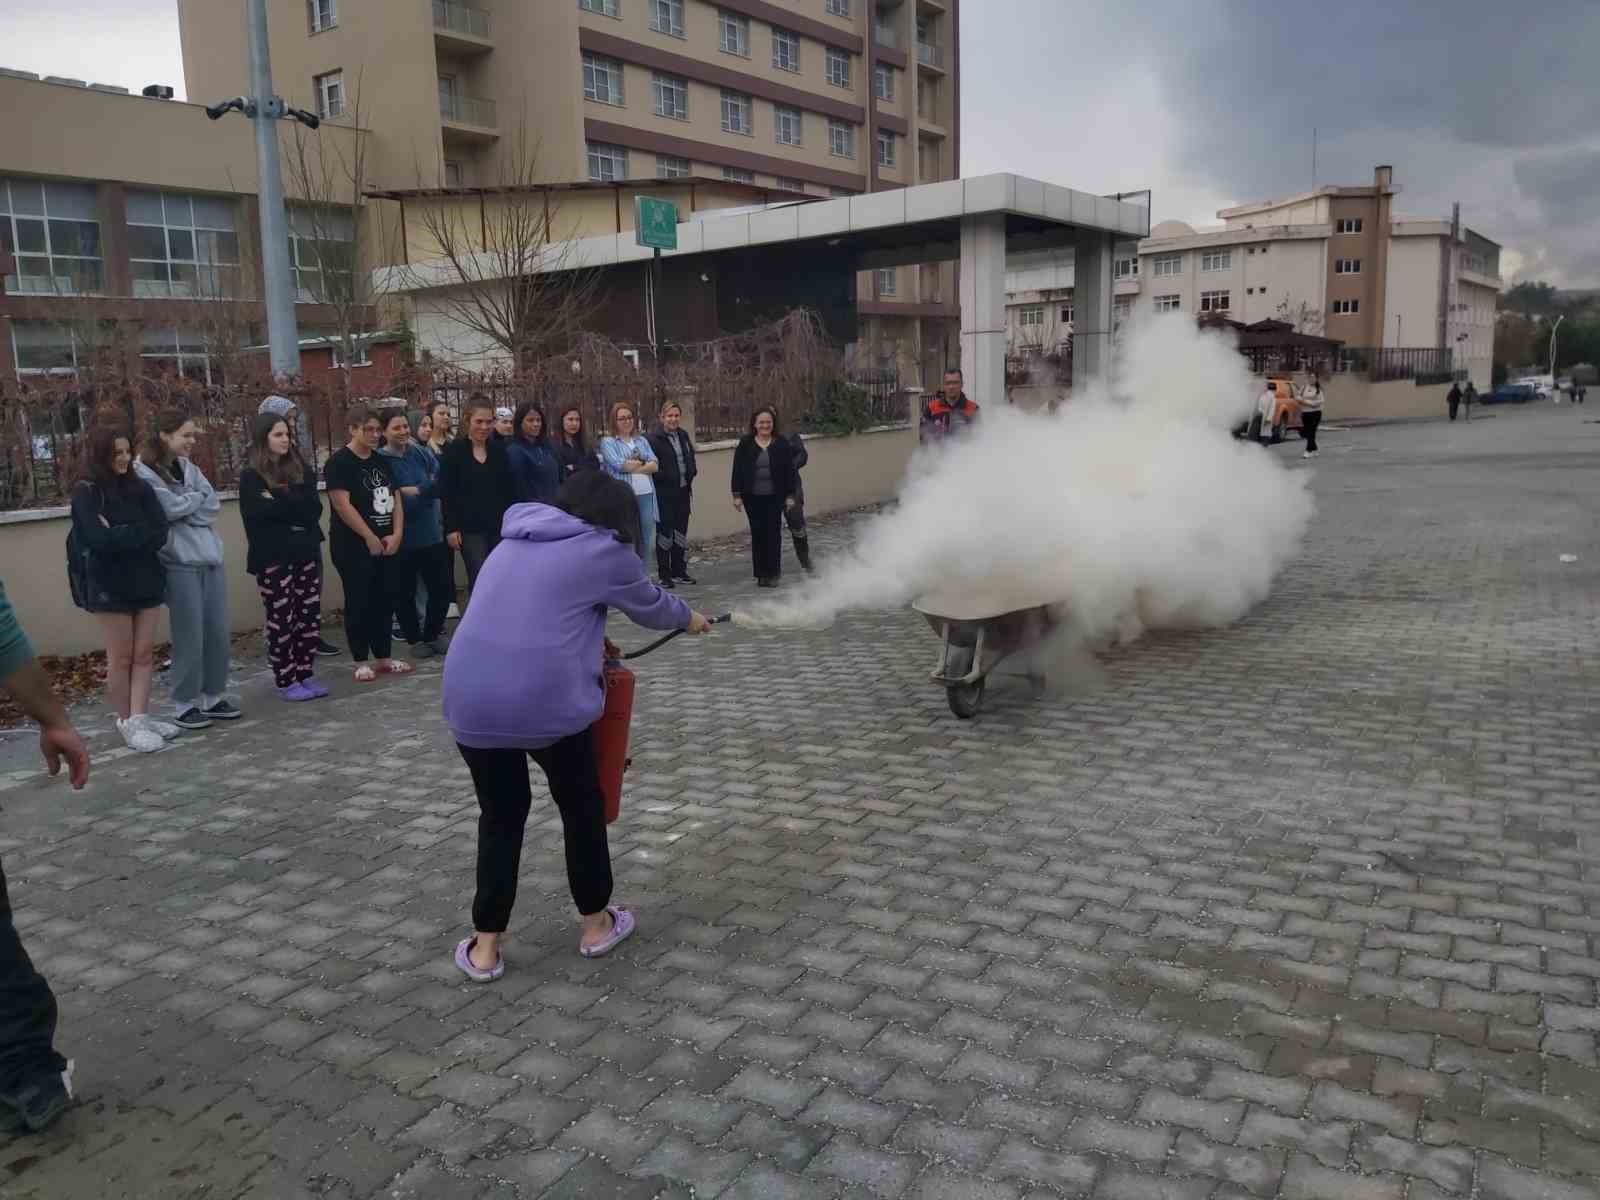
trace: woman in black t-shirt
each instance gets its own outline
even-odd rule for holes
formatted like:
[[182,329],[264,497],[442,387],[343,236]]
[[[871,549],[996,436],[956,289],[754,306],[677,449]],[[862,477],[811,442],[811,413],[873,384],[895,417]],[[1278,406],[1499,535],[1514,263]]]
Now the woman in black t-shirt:
[[[404,514],[387,460],[376,453],[381,428],[378,416],[363,406],[356,406],[347,416],[349,443],[329,458],[323,474],[332,511],[330,552],[344,587],[346,632],[358,682],[372,681],[378,673],[405,674],[413,670],[409,663],[391,658],[391,606],[387,572],[401,546]],[[368,666],[369,652],[375,661]]]

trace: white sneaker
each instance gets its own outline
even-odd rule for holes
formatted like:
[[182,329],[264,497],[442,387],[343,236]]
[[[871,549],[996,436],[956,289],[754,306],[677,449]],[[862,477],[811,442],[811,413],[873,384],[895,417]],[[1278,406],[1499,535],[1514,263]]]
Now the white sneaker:
[[1309,451],[1304,451],[1302,454],[1302,459],[1309,459],[1313,457],[1313,454]]
[[165,741],[159,734],[130,718],[126,720],[118,719],[116,723],[117,728],[127,746],[140,753],[151,753],[164,749]]
[[164,721],[159,720],[148,714],[137,714],[128,720],[155,733],[165,740],[172,740],[178,738],[183,731],[180,727]]

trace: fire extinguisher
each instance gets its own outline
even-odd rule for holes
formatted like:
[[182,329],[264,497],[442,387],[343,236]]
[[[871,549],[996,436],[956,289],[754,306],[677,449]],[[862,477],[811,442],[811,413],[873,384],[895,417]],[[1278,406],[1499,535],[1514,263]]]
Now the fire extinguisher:
[[[624,774],[631,761],[627,753],[635,692],[636,676],[619,659],[606,661],[603,671],[605,702],[602,715],[591,727],[599,783],[604,801],[605,820],[608,825],[619,817]],[[623,659],[631,660],[649,653],[681,634],[684,630],[676,630],[640,649],[623,655]],[[731,613],[710,619],[713,625],[730,620]]]

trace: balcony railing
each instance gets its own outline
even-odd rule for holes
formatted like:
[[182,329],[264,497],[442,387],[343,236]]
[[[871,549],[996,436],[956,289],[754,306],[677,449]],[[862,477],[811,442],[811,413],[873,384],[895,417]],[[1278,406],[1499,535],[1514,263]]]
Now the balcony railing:
[[433,0],[434,28],[487,40],[491,35],[490,15],[487,11],[466,5],[453,0]]
[[492,130],[498,127],[496,104],[492,101],[459,95],[449,96],[440,95],[439,100],[441,116],[446,121]]
[[877,44],[890,48],[899,48],[899,34],[892,26],[876,25],[874,29],[874,40]]
[[928,42],[919,40],[917,44],[917,58],[920,63],[942,69],[943,65],[942,47]]

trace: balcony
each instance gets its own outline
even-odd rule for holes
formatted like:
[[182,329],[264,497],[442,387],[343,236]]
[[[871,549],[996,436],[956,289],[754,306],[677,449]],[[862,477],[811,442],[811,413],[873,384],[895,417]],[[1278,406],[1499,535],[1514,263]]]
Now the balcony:
[[454,0],[432,0],[435,42],[438,49],[457,54],[481,54],[493,49],[491,18],[489,12]]
[[893,27],[882,25],[875,25],[873,33],[873,40],[878,45],[893,49],[900,49],[900,37],[898,33]]
[[439,104],[444,133],[469,141],[487,141],[498,137],[497,107],[493,101],[452,94],[440,94]]
[[944,72],[944,57],[942,47],[936,44],[919,40],[916,49],[918,65]]

